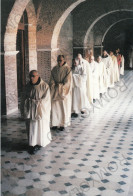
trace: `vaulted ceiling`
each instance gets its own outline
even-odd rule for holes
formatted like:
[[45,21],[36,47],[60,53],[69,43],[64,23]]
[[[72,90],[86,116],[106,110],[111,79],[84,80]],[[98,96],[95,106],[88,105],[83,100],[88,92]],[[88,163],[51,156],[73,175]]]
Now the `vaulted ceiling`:
[[[130,26],[133,21],[133,1],[129,0],[128,2],[124,0],[111,0],[113,1],[107,0],[86,0],[86,1],[82,3],[73,10],[72,15],[73,13],[74,29],[74,46],[89,46],[89,37],[91,34],[91,32],[93,32],[94,40],[94,44],[97,45],[101,45],[101,44],[104,40],[105,34],[106,36],[106,41],[108,37],[107,35],[113,28],[118,29],[118,32],[121,33],[121,37],[122,40],[126,40],[126,36],[127,32],[123,26],[123,22],[130,30]],[[116,37],[113,37],[114,35],[110,38],[116,39]],[[121,32],[120,31],[119,29],[121,29]]]

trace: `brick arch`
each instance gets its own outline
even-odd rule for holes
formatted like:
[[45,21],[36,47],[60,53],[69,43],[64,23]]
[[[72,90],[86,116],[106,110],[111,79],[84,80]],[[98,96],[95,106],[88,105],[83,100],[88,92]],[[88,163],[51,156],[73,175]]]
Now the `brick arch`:
[[[36,51],[36,16],[34,6],[31,0],[23,0],[25,1],[16,0],[16,1],[9,16],[6,28],[6,30],[4,38],[4,50],[6,55],[13,53],[13,52],[17,54],[16,47],[16,40],[18,25],[22,15],[25,9],[26,9],[28,18],[28,22],[29,26],[28,25],[29,43],[29,61],[30,71],[32,68],[32,63],[34,62],[35,67],[33,68],[37,68],[37,61],[35,61],[35,55],[37,58]],[[34,59],[32,53],[34,53]]]
[[28,35],[29,49],[29,70],[36,69],[37,69],[37,52],[36,37],[36,28],[37,24],[36,17],[35,9],[33,4],[32,1],[30,1],[26,8],[28,19],[28,33],[29,37]]
[[[26,9],[28,18],[28,24],[29,44],[29,70],[34,69],[32,68],[37,69],[37,64],[36,43],[36,17],[34,5],[33,6],[32,0],[26,0],[20,1],[22,0],[16,0],[10,13],[8,18],[5,35],[4,36],[4,54],[5,74],[5,82],[6,102],[6,113],[9,114],[17,110],[18,108],[18,102],[17,81],[17,67],[16,56],[19,51],[16,51],[16,41],[18,26],[20,20],[22,16],[25,9]],[[9,81],[9,77],[10,75],[10,79]]]
[[16,0],[12,9],[9,15],[7,23],[6,30],[4,38],[4,51],[6,52],[11,51],[15,51],[16,49],[16,37],[18,26],[18,24],[24,11],[26,7],[30,1],[31,0],[23,0],[25,1]]
[[88,38],[91,31],[94,26],[99,20],[108,15],[112,13],[123,11],[125,11],[130,12],[128,11],[133,12],[133,10],[126,9],[122,9],[120,10],[113,10],[104,14],[103,14],[100,16],[94,21],[93,22],[89,27],[85,35],[84,42],[84,48],[87,47]]
[[51,41],[51,47],[52,49],[57,48],[57,43],[60,31],[63,24],[67,17],[71,12],[74,8],[75,8],[81,3],[87,0],[78,0],[78,1],[74,3],[69,7],[66,9],[66,10],[59,19],[56,24],[54,28],[54,29]]
[[68,16],[72,11],[73,10],[81,3],[87,1],[85,0],[78,0],[78,1],[72,4],[70,4],[72,5],[68,7],[59,19],[56,24],[53,31],[51,42],[51,65],[55,66],[54,65],[56,64],[57,52],[58,48],[57,47],[58,43],[58,39],[60,32],[61,29],[64,22]]
[[111,28],[118,23],[122,21],[129,20],[133,20],[133,18],[124,18],[126,19],[122,19],[117,21],[108,27],[104,34],[102,38],[101,44],[101,46],[104,41],[106,35]]

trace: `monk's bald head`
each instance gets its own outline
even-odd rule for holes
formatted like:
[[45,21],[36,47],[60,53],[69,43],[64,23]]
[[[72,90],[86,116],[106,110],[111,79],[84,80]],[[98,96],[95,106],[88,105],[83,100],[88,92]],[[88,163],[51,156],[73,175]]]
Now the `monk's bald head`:
[[89,61],[91,64],[94,60],[94,56],[90,56]]
[[80,53],[77,55],[77,59],[81,60],[82,59],[82,55]]
[[32,83],[33,84],[37,83],[38,79],[39,79],[39,75],[37,70],[31,70],[29,74],[31,84]]
[[59,66],[63,66],[65,62],[64,55],[58,55],[57,60]]
[[39,75],[37,70],[31,70],[29,74],[30,75],[34,73],[37,73],[35,74]]
[[102,59],[103,58],[99,55],[98,57],[97,55],[97,62],[100,63]]

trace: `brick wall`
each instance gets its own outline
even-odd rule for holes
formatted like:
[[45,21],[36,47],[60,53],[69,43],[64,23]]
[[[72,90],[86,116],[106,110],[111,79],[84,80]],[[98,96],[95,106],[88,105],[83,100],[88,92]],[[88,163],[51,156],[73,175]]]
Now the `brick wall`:
[[1,110],[2,114],[6,114],[6,96],[5,81],[5,74],[4,59],[4,35],[6,30],[7,20],[12,7],[14,3],[14,2],[11,1],[10,4],[6,2],[10,2],[6,0],[1,2],[1,54],[2,52],[1,59]]
[[[12,54],[6,54],[5,59],[5,63],[7,66],[5,68],[5,75],[6,87],[5,92],[6,90],[6,110],[8,114],[16,110],[18,106],[17,103],[18,105],[18,100],[17,83],[17,76],[16,59],[16,55],[14,54],[10,55]],[[11,62],[13,63],[10,63]]]
[[37,57],[38,59],[38,71],[41,77],[45,82],[49,83],[50,76],[51,70],[51,51],[38,51]]
[[37,28],[37,47],[40,48],[51,48],[51,40],[53,33],[54,28],[57,22],[62,15],[69,6],[72,6],[70,5],[78,0],[63,0],[63,3],[62,0],[50,0],[48,1],[42,1],[41,8],[39,11],[38,15]]

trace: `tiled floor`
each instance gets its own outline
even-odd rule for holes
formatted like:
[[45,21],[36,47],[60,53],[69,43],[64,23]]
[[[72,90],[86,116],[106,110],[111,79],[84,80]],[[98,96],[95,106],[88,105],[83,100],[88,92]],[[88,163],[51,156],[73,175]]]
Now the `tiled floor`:
[[107,96],[100,102],[96,102],[95,104],[86,116],[81,116],[78,118],[72,120],[71,127],[67,128],[64,132],[52,132],[53,136],[53,140],[47,147],[42,149],[35,155],[29,155],[26,150],[27,148],[27,137],[24,122],[20,120],[19,113],[6,117],[3,117],[2,130],[2,196],[58,196],[62,195],[65,196],[133,196],[133,71],[126,71],[124,78],[122,78],[120,83],[108,92]]

